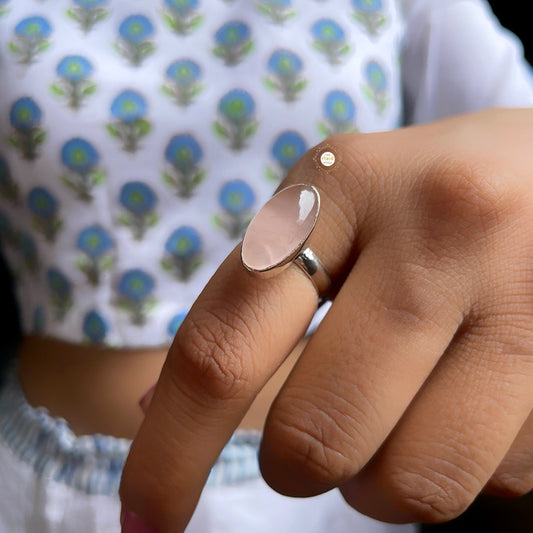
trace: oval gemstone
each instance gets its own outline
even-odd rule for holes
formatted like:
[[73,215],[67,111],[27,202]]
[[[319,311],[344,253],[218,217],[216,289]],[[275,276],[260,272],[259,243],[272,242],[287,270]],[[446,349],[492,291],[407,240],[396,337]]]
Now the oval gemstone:
[[262,272],[267,271],[284,264],[293,259],[301,249],[311,233],[318,217],[320,204],[318,191],[312,186],[304,184],[296,184],[283,189],[271,198],[258,212],[249,224],[242,243],[241,254],[242,263],[248,270]]

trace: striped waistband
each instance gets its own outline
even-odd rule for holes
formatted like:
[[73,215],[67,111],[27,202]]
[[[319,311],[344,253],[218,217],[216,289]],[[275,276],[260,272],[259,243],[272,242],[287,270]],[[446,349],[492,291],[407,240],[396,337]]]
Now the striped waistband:
[[[31,466],[37,476],[70,486],[88,494],[116,495],[118,491],[123,467],[132,441],[101,434],[76,436],[67,421],[61,418],[52,417],[44,407],[34,408],[28,404],[17,377],[14,363],[4,375],[0,389],[0,440],[4,442],[20,460]],[[237,431],[223,450],[210,473],[207,485],[230,485],[259,477],[257,454],[262,433],[255,431]]]

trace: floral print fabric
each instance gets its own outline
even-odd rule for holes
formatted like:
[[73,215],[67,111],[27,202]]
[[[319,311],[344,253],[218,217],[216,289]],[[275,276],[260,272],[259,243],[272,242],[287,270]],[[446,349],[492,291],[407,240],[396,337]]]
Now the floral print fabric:
[[15,279],[24,331],[54,336],[65,340],[119,346],[151,346],[168,344],[197,295],[229,251],[238,243],[255,211],[264,203],[297,160],[316,143],[338,132],[387,130],[398,126],[401,115],[399,56],[402,26],[394,0],[160,0],[136,2],[125,0],[0,0],[0,239]]

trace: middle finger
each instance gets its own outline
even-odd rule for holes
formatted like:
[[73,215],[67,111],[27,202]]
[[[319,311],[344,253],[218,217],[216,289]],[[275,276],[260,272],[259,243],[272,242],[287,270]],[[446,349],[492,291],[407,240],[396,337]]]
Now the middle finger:
[[261,452],[261,468],[266,481],[282,493],[294,496],[308,496],[324,492],[349,480],[365,465],[389,434],[452,340],[463,317],[462,304],[450,288],[449,276],[438,270],[412,262],[409,258],[418,255],[401,253],[401,258],[391,256],[391,247],[377,240],[364,249],[337,296],[331,308],[301,356],[295,368],[272,407],[266,426]]

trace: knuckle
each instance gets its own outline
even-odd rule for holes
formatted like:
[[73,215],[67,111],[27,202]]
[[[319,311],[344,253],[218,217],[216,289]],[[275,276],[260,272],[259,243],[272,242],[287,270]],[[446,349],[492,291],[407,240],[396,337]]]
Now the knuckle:
[[457,468],[453,467],[451,472],[444,473],[426,466],[422,469],[414,470],[410,469],[400,470],[392,475],[392,488],[399,506],[402,510],[416,522],[431,523],[445,522],[457,517],[466,510],[476,495],[476,491],[472,489],[466,481],[465,472]]
[[269,428],[269,438],[274,439],[282,463],[299,472],[303,479],[308,480],[312,486],[318,486],[328,488],[342,484],[352,478],[358,471],[362,461],[358,451],[365,446],[358,446],[353,442],[357,439],[352,434],[357,431],[357,438],[360,432],[349,427],[347,417],[333,413],[312,406],[305,410],[305,417],[295,412],[288,416],[278,415]]
[[516,206],[517,197],[507,181],[494,177],[494,171],[466,159],[457,160],[443,159],[430,166],[421,183],[422,190],[417,192],[425,205],[422,213],[437,237],[448,235],[472,236],[476,237],[501,224],[502,217]]
[[291,427],[290,438],[286,440],[285,460],[303,474],[305,478],[311,481],[313,485],[317,485],[329,487],[346,480],[350,477],[348,473],[347,463],[346,459],[339,450],[332,448],[326,444],[322,438],[313,432],[309,432],[302,428]]
[[252,372],[250,367],[251,335],[244,320],[226,308],[223,314],[206,311],[200,313],[201,319],[191,318],[183,323],[175,340],[177,347],[174,353],[175,374],[181,374],[180,382],[188,385],[196,391],[202,391],[202,395],[194,394],[198,398],[204,398],[208,403],[210,400],[221,401],[236,399],[247,394],[252,383]]
[[384,276],[392,290],[375,291],[374,298],[380,314],[386,321],[388,330],[391,335],[415,331],[422,335],[433,335],[462,320],[463,297],[457,286],[459,282],[449,281],[450,276],[440,264],[436,266],[421,254],[415,254],[410,251],[406,252],[395,253],[389,249],[387,264],[379,265]]
[[377,294],[376,298],[380,305],[382,311],[387,313],[387,323],[402,329],[417,330],[425,329],[430,326],[434,326],[432,320],[437,316],[442,303],[429,295],[434,294],[434,288],[430,287],[430,281],[426,279],[427,273],[417,264],[408,264],[406,261],[395,263],[396,271],[390,274],[394,277],[394,291],[389,291],[384,294]]

